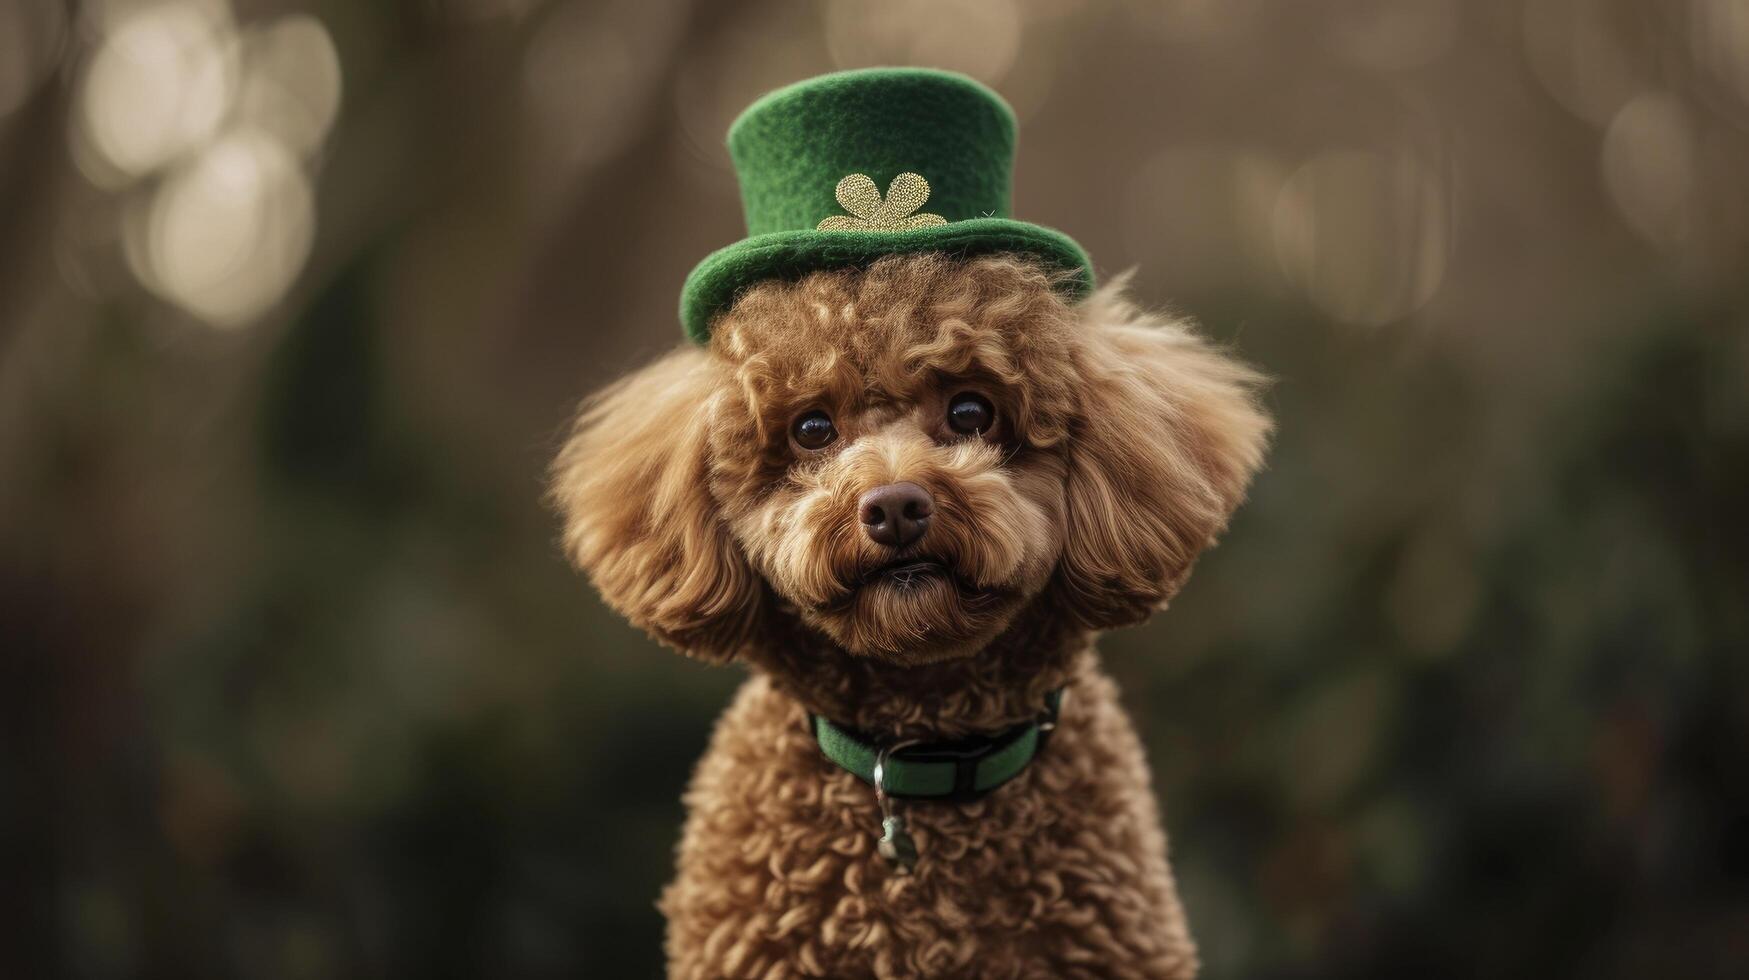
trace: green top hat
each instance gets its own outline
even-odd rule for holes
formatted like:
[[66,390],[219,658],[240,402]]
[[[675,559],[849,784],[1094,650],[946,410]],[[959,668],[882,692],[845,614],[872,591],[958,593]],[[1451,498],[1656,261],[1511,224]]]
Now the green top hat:
[[679,311],[687,335],[698,344],[708,342],[712,319],[729,308],[743,288],[766,279],[795,279],[815,270],[861,265],[883,255],[942,251],[957,256],[1018,252],[1069,272],[1060,288],[1076,299],[1092,290],[1093,274],[1088,256],[1073,240],[1055,230],[1010,219],[1010,185],[1017,124],[1010,109],[994,92],[965,76],[927,69],[871,69],[824,75],[771,92],[753,104],[729,129],[728,147],[740,181],[749,237],[708,255],[686,278]]

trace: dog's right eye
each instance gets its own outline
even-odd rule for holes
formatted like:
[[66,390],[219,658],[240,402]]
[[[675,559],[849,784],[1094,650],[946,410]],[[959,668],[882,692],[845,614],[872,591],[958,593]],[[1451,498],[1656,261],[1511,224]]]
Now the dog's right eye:
[[796,420],[792,429],[792,436],[797,444],[805,449],[818,450],[830,444],[837,436],[836,430],[830,417],[824,411],[814,411],[803,415]]

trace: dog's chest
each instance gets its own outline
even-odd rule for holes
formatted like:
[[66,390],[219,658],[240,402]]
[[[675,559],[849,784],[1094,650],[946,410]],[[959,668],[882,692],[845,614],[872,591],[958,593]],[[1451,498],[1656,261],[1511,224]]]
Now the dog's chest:
[[689,813],[677,878],[664,895],[673,964],[698,963],[701,975],[764,975],[750,966],[783,964],[797,975],[1029,975],[1033,967],[1066,966],[1095,954],[1099,963],[1137,964],[1137,976],[1189,975],[1194,958],[1165,860],[1165,847],[1134,736],[1109,697],[1081,697],[1048,748],[1020,777],[973,803],[901,802],[900,807],[921,854],[914,874],[902,875],[876,851],[882,820],[871,787],[825,761],[788,700],[755,679],[726,714],[687,794]]

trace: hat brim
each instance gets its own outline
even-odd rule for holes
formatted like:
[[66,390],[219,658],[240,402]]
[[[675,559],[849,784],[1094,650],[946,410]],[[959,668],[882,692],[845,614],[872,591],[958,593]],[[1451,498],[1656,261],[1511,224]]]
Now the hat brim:
[[681,294],[680,317],[687,336],[696,343],[708,343],[712,321],[731,307],[743,290],[763,280],[796,280],[813,271],[866,265],[882,256],[939,252],[962,258],[1013,252],[1042,260],[1047,265],[1073,274],[1062,277],[1060,288],[1070,299],[1080,299],[1093,290],[1094,276],[1088,255],[1074,240],[1050,228],[1007,219],[976,218],[915,230],[880,232],[798,230],[754,236],[711,253],[688,276]]

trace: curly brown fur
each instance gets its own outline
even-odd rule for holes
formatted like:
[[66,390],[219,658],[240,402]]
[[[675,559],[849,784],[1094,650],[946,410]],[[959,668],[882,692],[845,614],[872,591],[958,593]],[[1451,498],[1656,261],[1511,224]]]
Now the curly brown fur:
[[[748,663],[754,674],[723,718],[692,782],[677,878],[663,896],[671,974],[678,977],[1033,976],[1187,977],[1197,963],[1173,884],[1140,746],[1091,647],[1092,631],[1139,621],[1169,601],[1226,521],[1260,462],[1270,424],[1255,402],[1259,377],[1173,321],[1148,318],[1110,288],[1075,306],[1061,300],[1048,273],[1020,259],[910,256],[753,288],[715,326],[709,349],[681,349],[589,401],[556,464],[553,497],[566,519],[565,547],[613,607],[658,638],[695,657]],[[873,849],[878,815],[870,787],[824,760],[803,722],[810,711],[886,738],[940,739],[999,730],[1036,716],[1047,691],[1067,686],[1069,703],[1052,743],[1019,777],[975,803],[910,802],[905,811],[925,855],[914,876],[896,876]],[[925,486],[936,503],[926,534],[900,555],[938,563],[922,580],[877,574],[895,553],[861,533],[857,499],[872,487],[901,480]],[[975,391],[997,406],[996,425],[972,436],[954,433],[944,418],[950,397]],[[810,452],[790,436],[796,418],[825,410],[839,433],[829,446]]]

